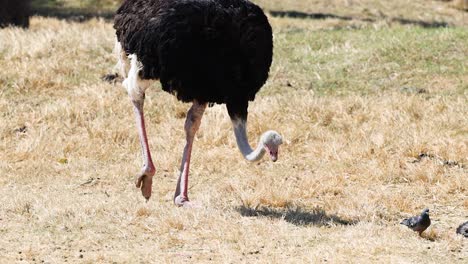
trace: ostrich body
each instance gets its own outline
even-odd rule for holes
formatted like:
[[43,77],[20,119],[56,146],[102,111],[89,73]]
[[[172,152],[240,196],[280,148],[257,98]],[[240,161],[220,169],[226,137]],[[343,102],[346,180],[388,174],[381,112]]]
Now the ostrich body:
[[272,59],[272,30],[265,15],[259,7],[246,0],[126,0],[118,10],[114,22],[117,38],[116,47],[118,51],[121,73],[125,79],[123,85],[127,90],[133,104],[143,154],[144,164],[142,172],[136,177],[136,186],[141,189],[143,196],[148,200],[151,195],[152,178],[155,172],[147,139],[143,108],[145,90],[152,81],[159,80],[164,91],[174,94],[180,101],[192,103],[185,122],[186,142],[182,159],[181,170],[173,202],[180,206],[190,205],[187,191],[190,160],[194,136],[200,125],[203,114],[207,106],[215,103],[226,104],[233,126],[238,146],[244,157],[250,161],[259,160],[267,152],[273,161],[277,161],[278,149],[283,140],[276,131],[267,131],[261,137],[257,147],[254,151],[249,145],[246,130],[248,102],[254,100],[256,94],[267,79]]

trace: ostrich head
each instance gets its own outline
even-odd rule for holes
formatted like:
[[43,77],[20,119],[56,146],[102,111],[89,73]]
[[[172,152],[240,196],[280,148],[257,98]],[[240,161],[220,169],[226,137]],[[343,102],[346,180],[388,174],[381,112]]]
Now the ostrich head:
[[271,160],[275,163],[278,158],[278,151],[279,147],[282,143],[282,139],[281,135],[277,132],[272,130],[270,130],[266,132],[261,136],[261,142],[265,150],[270,156]]

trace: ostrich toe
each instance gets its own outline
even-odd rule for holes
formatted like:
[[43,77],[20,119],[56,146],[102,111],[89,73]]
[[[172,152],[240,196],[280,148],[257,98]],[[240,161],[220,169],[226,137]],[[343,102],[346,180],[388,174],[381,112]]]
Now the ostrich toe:
[[137,188],[140,188],[143,196],[147,201],[151,197],[152,187],[152,175],[148,175],[144,173],[136,177],[135,182]]

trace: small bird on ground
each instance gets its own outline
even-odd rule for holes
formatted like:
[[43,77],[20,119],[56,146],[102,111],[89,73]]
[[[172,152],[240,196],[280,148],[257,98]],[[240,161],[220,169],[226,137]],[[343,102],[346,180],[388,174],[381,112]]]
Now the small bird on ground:
[[118,81],[122,81],[122,79],[119,75],[118,73],[108,73],[110,74],[106,74],[100,77],[104,81],[112,84],[117,82]]
[[468,221],[464,223],[459,226],[456,231],[457,234],[460,234],[467,238],[468,238]]
[[423,211],[420,216],[415,216],[410,218],[404,219],[400,224],[407,226],[414,231],[418,232],[420,236],[423,231],[424,231],[430,226],[431,222],[429,215],[429,209],[425,208]]

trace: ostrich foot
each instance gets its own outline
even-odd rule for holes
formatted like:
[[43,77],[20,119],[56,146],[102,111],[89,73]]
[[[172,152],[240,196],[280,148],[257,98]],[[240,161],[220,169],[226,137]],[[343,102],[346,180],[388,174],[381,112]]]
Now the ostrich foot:
[[135,177],[135,183],[137,188],[140,188],[143,196],[147,201],[151,197],[152,187],[152,180],[154,173],[154,169],[148,170],[145,169],[141,174]]
[[174,200],[174,202],[177,206],[187,208],[201,208],[201,204],[200,204],[196,202],[192,202],[188,200],[188,198],[181,195],[178,195]]

